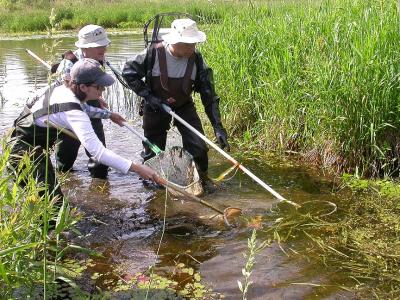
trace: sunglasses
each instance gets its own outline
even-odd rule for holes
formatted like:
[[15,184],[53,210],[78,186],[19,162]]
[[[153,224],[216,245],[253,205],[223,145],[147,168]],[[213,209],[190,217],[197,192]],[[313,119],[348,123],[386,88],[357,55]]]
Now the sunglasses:
[[86,85],[88,86],[96,88],[98,91],[104,91],[105,89],[105,87],[103,86],[98,85],[94,84],[88,84],[90,85]]

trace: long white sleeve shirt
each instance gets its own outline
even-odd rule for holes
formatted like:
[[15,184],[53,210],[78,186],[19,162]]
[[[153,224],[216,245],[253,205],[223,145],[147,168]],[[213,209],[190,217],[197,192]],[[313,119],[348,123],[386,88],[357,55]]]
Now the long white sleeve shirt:
[[[100,119],[109,119],[112,113],[110,110],[96,107],[88,105],[87,103],[81,102],[81,106],[84,112],[88,114],[89,118]],[[36,91],[33,96],[32,96],[27,100],[26,104],[29,106],[38,101],[42,98],[46,97],[46,94],[53,91],[55,87],[57,87],[63,84],[63,82],[59,80],[55,80],[51,85],[48,85]]]
[[[45,121],[47,120],[61,127],[71,130],[78,138],[81,143],[96,161],[125,173],[129,171],[132,161],[124,158],[104,147],[104,146],[95,134],[88,115],[84,111],[74,110],[69,111],[60,112],[41,117],[35,120],[35,125],[42,127],[47,127]],[[63,85],[55,87],[50,97],[50,105],[57,103],[73,102],[81,104],[70,89]],[[35,112],[43,107],[43,99],[39,99],[32,107],[30,111]]]

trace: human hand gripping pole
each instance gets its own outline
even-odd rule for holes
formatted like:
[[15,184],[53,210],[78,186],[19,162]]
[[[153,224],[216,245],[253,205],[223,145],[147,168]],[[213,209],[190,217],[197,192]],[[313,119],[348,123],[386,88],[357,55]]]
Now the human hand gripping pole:
[[230,146],[228,142],[227,134],[225,129],[218,127],[217,126],[214,130],[214,131],[217,141],[221,148],[222,149],[226,148],[226,149],[229,153],[230,149]]
[[260,179],[249,170],[242,165],[227,153],[220,148],[214,143],[193,127],[174,112],[172,110],[168,105],[162,104],[163,109],[169,114],[177,120],[194,133],[204,141],[216,150],[222,155],[226,158],[235,166],[240,169],[260,185],[274,196],[281,202],[286,202],[298,208],[302,206],[296,203],[286,199],[274,190],[268,185]]

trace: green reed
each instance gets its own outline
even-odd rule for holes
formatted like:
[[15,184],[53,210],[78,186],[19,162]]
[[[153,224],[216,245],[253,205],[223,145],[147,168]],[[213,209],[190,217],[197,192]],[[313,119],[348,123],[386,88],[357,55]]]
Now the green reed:
[[398,43],[399,39],[397,1],[380,1],[376,0],[360,1],[336,0],[337,1],[285,2],[261,5],[257,9],[250,5],[245,6],[234,15],[225,18],[208,32],[208,42],[202,47],[207,60],[215,72],[218,93],[222,96],[222,105],[231,134],[250,138],[255,145],[272,149],[293,150],[305,153],[316,149],[314,160],[327,164],[333,160],[335,164],[350,169],[357,167],[370,173],[389,172],[398,164],[398,136],[399,58]]
[[[45,187],[38,184],[34,175],[35,166],[30,157],[29,153],[23,155],[17,168],[18,172],[9,170],[10,150],[2,139],[2,152],[0,156],[0,213],[0,238],[1,242],[0,253],[0,284],[1,296],[8,299],[21,298],[34,294],[47,288],[49,295],[54,285],[55,279],[66,275],[62,260],[69,249],[79,249],[79,247],[66,243],[61,234],[64,230],[68,230],[76,221],[67,202],[64,201],[60,208],[55,205],[56,199],[48,196],[51,192],[44,194]],[[56,221],[54,230],[49,231],[47,223],[44,219]],[[19,186],[24,181],[24,187]],[[48,197],[48,202],[44,200]]]

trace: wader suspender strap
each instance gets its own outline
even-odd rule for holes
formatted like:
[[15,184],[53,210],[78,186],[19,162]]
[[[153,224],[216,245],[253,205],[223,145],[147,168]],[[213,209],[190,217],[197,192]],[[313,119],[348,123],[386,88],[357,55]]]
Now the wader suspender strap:
[[37,111],[33,113],[33,119],[35,120],[43,116],[53,114],[59,112],[61,112],[73,110],[81,110],[82,112],[82,108],[80,104],[71,102],[61,103],[57,103],[49,106],[49,98],[51,97],[46,97],[43,102],[43,107]]
[[160,78],[161,84],[164,90],[169,91],[168,84],[168,75],[166,59],[165,49],[162,44],[163,43],[158,43],[156,46],[157,51],[158,55],[160,72]]
[[[164,90],[169,91],[168,86],[168,75],[165,49],[162,43],[157,43],[156,48],[158,53],[160,73],[161,74],[160,78],[161,84]],[[185,72],[183,79],[183,84],[182,88],[184,92],[186,95],[190,95],[192,91],[191,86],[192,88],[191,76],[193,69],[196,56],[194,52],[189,58],[187,64]]]
[[184,92],[186,95],[190,95],[192,91],[192,86],[191,75],[193,70],[195,58],[195,53],[194,53],[189,57],[183,80],[183,84],[182,88]]
[[155,61],[156,51],[154,44],[150,44],[150,45],[148,48],[146,57],[144,62],[145,70],[146,70],[145,81],[148,86],[151,86],[152,73],[152,69],[154,65]]
[[62,103],[50,105],[50,107],[44,107],[33,113],[33,116],[34,120],[43,116],[53,114],[59,112],[61,112],[73,110],[79,110],[83,111],[81,105],[77,103],[67,102],[66,103]]
[[32,102],[27,104],[26,106],[30,109],[31,109],[36,102],[42,97],[44,96],[44,99],[48,99],[50,96],[52,92],[55,87],[54,87],[52,83],[46,90],[42,96],[39,96],[35,98]]

